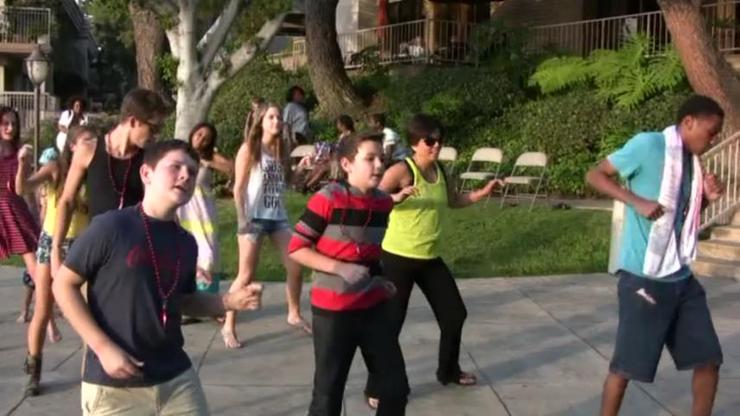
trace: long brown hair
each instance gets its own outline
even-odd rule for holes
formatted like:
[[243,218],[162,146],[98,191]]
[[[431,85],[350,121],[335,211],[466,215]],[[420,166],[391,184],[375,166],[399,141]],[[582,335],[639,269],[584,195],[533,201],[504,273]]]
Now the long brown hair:
[[[280,118],[282,114],[280,107],[272,103],[261,104],[257,111],[244,141],[249,152],[250,158],[247,164],[247,172],[251,172],[252,168],[261,161],[262,154],[262,137],[264,133],[262,125],[265,117],[269,109],[274,108],[278,111]],[[273,143],[270,146],[275,158],[283,164],[286,159],[284,153],[284,149],[282,137],[282,129],[273,139]]]

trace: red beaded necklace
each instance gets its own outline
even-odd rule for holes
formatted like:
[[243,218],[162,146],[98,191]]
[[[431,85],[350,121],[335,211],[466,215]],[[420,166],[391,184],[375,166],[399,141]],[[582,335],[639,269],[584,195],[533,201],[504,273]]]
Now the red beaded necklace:
[[[107,157],[109,178],[111,182],[114,192],[118,193],[119,199],[119,204],[118,208],[119,210],[123,208],[125,193],[127,188],[127,184],[132,163],[133,157],[127,158],[127,165],[125,173],[123,178],[121,190],[117,188],[115,179],[113,174],[112,167],[112,158],[109,149],[107,149],[106,151]],[[109,133],[106,137],[106,143],[107,147],[110,148],[110,137]]]
[[178,284],[180,276],[180,252],[179,247],[176,247],[176,260],[175,273],[172,284],[166,292],[162,285],[158,259],[156,257],[148,220],[146,215],[144,212],[142,204],[138,204],[139,212],[143,222],[149,252],[153,266],[158,293],[162,301],[161,316],[162,325],[166,327],[168,315],[167,304],[170,297],[172,295]]

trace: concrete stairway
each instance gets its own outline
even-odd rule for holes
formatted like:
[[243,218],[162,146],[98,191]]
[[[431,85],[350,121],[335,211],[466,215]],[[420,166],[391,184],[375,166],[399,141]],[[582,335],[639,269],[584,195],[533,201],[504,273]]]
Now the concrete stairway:
[[692,266],[693,271],[697,276],[710,277],[717,277],[732,278],[740,280],[740,210],[733,215],[731,223],[725,226],[717,226],[712,229],[711,236],[709,240],[700,241],[698,247],[698,256]]

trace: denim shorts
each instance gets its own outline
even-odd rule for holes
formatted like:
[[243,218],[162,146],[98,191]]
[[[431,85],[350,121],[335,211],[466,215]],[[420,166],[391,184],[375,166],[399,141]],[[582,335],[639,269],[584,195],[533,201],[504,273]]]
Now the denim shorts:
[[614,354],[610,366],[610,371],[626,378],[644,382],[653,382],[664,345],[668,349],[678,370],[688,370],[707,365],[722,365],[723,356],[718,337],[714,327],[703,287],[693,276],[678,281],[664,282],[637,276],[624,271],[619,271],[618,295],[619,303],[619,320]]
[[250,240],[256,242],[264,235],[270,235],[283,230],[289,230],[291,227],[287,220],[274,220],[254,218],[244,225],[239,225],[237,232],[238,235],[245,236]]
[[[39,238],[38,242],[38,246],[36,254],[37,263],[42,264],[50,264],[50,260],[52,245],[52,237],[44,231],[42,231]],[[61,250],[60,254],[63,260],[69,248],[73,243],[74,239],[66,239],[62,244]]]

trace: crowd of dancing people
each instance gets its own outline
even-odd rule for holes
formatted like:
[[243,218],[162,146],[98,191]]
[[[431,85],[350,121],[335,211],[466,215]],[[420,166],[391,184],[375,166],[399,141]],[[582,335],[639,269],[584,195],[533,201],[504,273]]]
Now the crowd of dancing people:
[[[467,310],[452,273],[443,260],[440,236],[445,210],[466,207],[486,198],[504,183],[496,177],[472,192],[459,193],[438,158],[445,139],[443,126],[432,116],[417,113],[407,121],[403,136],[389,128],[382,113],[369,115],[366,130],[356,131],[353,118],[343,114],[336,119],[337,141],[314,143],[315,151],[292,167],[289,155],[295,146],[312,142],[303,89],[293,86],[283,107],[256,97],[250,103],[240,147],[233,158],[218,151],[218,127],[206,121],[195,125],[186,140],[158,139],[170,109],[156,92],[135,88],[124,98],[115,127],[101,130],[89,126],[84,100],[76,97],[60,119],[56,143],[34,162],[31,146],[21,144],[19,114],[10,107],[0,109],[0,259],[16,255],[23,259],[26,291],[19,321],[28,321],[25,392],[30,397],[44,392],[41,380],[45,340],[57,342],[62,336],[55,322],[55,303],[84,343],[81,394],[82,414],[131,415],[208,414],[205,394],[183,346],[182,322],[200,318],[218,320],[226,349],[248,347],[244,334],[237,334],[237,312],[259,309],[262,291],[256,272],[262,242],[267,236],[279,253],[286,276],[287,325],[313,338],[315,367],[309,416],[340,415],[345,385],[354,353],[359,349],[367,367],[366,402],[379,415],[404,415],[410,391],[400,339],[413,286],[419,287],[434,313],[440,331],[436,379],[443,385],[473,386],[477,376],[460,368],[460,347]],[[687,267],[695,254],[697,214],[705,204],[721,196],[722,186],[713,175],[702,174],[698,159],[721,129],[724,113],[712,99],[694,95],[680,109],[676,124],[663,132],[639,134],[589,173],[587,180],[598,191],[628,204],[619,286],[619,327],[614,357],[604,389],[602,415],[617,414],[628,380],[652,381],[663,346],[667,345],[679,369],[694,369],[694,415],[711,412],[722,354],[702,289]],[[218,215],[214,183],[217,174],[232,179],[239,269],[225,294],[218,291],[222,268],[217,229]],[[298,190],[312,193],[301,216],[292,223],[284,201],[294,175],[301,178]],[[311,321],[305,318],[301,308],[302,266],[312,270]],[[624,188],[617,175],[629,183]]]

